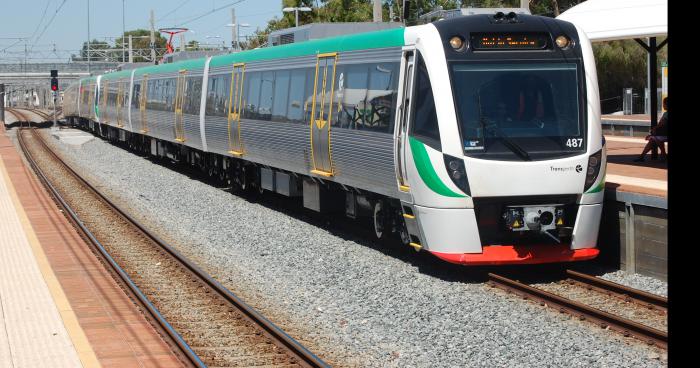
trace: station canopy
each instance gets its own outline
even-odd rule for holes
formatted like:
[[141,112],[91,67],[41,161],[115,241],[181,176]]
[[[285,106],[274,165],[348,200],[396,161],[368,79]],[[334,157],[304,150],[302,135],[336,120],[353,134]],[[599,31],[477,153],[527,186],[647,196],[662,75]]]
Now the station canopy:
[[649,37],[657,37],[666,36],[668,32],[668,0],[588,0],[571,8],[561,14],[556,18],[576,24],[584,31],[592,42],[626,39],[639,39]]

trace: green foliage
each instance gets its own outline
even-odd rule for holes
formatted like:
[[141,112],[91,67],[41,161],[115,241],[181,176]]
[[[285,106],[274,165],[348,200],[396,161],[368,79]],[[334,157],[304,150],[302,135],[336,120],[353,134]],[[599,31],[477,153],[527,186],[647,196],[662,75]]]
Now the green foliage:
[[[647,51],[633,40],[618,40],[606,42],[594,43],[593,48],[598,78],[601,99],[606,99],[621,96],[623,88],[633,88],[638,91],[643,90],[647,85]],[[667,62],[667,48],[663,48],[657,55],[657,71],[663,62]],[[661,88],[661,75],[659,71],[657,83]],[[658,44],[664,39],[657,39]]]

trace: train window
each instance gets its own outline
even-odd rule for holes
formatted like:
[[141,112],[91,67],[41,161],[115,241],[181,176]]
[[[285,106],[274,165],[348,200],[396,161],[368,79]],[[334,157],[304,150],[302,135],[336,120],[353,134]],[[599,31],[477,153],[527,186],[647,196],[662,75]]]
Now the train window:
[[304,123],[304,112],[305,94],[306,86],[314,82],[307,82],[307,70],[302,69],[291,70],[290,76],[287,116],[288,121],[296,123]]
[[260,72],[252,72],[247,75],[247,77],[244,83],[244,94],[245,98],[244,109],[244,117],[250,119],[258,119],[258,109],[260,98],[260,86],[262,77]]
[[438,150],[441,150],[440,134],[432,88],[426,66],[420,55],[418,55],[417,68],[417,75],[414,89],[415,93],[414,104],[415,104],[414,117],[412,120],[411,134],[429,146]]
[[382,63],[380,64],[372,65],[370,69],[370,80],[366,105],[369,109],[369,113],[366,116],[365,126],[373,131],[384,132],[388,133],[393,132],[394,113],[396,104],[398,80],[397,73],[398,65],[391,63]]
[[215,97],[215,90],[217,82],[215,75],[208,78],[207,89],[207,93],[205,107],[205,115],[214,115]]
[[139,81],[135,81],[133,86],[133,90],[131,98],[131,106],[135,108],[139,107],[140,96],[140,92],[141,82]]
[[221,74],[219,75],[213,75],[209,77],[208,83],[206,105],[206,115],[215,116],[227,116],[228,112],[228,98],[230,86],[230,75]]
[[186,77],[186,91],[185,98],[183,102],[183,113],[188,114],[195,115],[199,114],[201,100],[202,86],[202,77],[198,76]]
[[365,105],[367,95],[368,81],[368,65],[349,65],[341,68],[339,72],[337,86],[338,92],[337,94],[340,105],[340,111],[338,112],[335,126],[352,129],[360,129],[364,125]]
[[271,120],[279,122],[286,122],[286,116],[288,103],[290,75],[290,71],[286,70],[287,71],[279,71],[275,72],[274,95],[274,99],[272,107],[272,115]]
[[272,113],[273,96],[275,80],[274,78],[275,74],[273,71],[263,72],[261,77],[260,92],[260,97],[258,109],[258,120],[270,120]]
[[[576,63],[566,62],[523,62],[519,63],[493,63],[485,64],[455,63],[451,66],[456,105],[465,152],[477,155],[509,160],[525,160],[546,158],[572,154],[576,151],[585,150],[585,144],[580,144],[585,138],[584,119],[580,115],[579,106],[586,106],[580,102],[579,92],[578,67]],[[575,145],[566,145],[572,141],[580,142]]]

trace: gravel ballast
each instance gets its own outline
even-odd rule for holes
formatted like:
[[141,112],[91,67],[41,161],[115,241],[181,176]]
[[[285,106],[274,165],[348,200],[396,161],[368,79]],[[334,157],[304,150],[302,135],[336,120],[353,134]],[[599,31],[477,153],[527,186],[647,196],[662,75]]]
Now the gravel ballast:
[[[137,217],[234,292],[324,359],[336,366],[384,367],[389,366],[479,366],[660,367],[668,365],[666,352],[594,326],[486,286],[483,282],[483,271],[450,265],[402,246],[385,248],[366,238],[358,237],[325,225],[315,218],[308,220],[301,210],[289,213],[269,205],[276,197],[258,202],[233,195],[98,139],[78,147],[66,146],[51,137],[50,141],[80,171],[122,205],[129,207]],[[667,284],[643,276],[615,272],[602,275],[606,279],[664,295]]]

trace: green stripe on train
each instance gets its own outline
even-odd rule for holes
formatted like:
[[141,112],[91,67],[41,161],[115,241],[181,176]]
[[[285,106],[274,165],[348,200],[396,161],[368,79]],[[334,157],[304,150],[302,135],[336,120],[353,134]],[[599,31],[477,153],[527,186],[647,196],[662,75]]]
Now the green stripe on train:
[[465,195],[457,193],[453,191],[443,183],[433,167],[427,151],[423,143],[416,139],[409,136],[409,140],[414,161],[420,177],[427,186],[433,191],[441,195],[449,197],[466,197]]
[[[226,66],[235,63],[280,59],[333,52],[344,52],[358,50],[404,46],[404,28],[394,28],[396,29],[383,30],[308,41],[272,47],[268,47],[213,57],[210,63],[210,67]],[[139,77],[145,74],[177,72],[183,69],[190,70],[201,70],[205,67],[206,58],[200,58],[171,63],[149,66],[136,69],[134,76]],[[121,78],[130,74],[130,70],[104,74],[102,78],[111,79]],[[93,80],[97,78],[92,76],[81,80]]]
[[342,52],[367,49],[371,49],[393,47],[400,47],[404,45],[404,28],[398,28],[386,30],[355,34],[283,45],[279,46],[257,49],[231,54],[213,57],[210,66],[215,67],[229,65],[235,63],[288,58],[334,52]]

